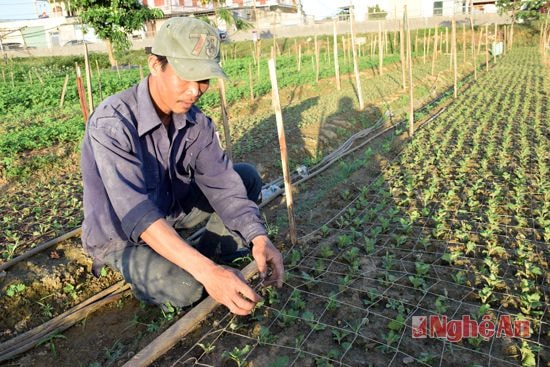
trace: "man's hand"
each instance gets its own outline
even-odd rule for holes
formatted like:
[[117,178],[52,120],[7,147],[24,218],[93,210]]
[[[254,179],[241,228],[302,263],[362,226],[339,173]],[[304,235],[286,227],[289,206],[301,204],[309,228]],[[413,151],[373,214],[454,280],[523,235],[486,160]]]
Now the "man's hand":
[[241,272],[235,269],[219,266],[215,266],[209,274],[204,278],[199,280],[204,286],[209,295],[218,302],[228,307],[231,312],[238,315],[247,315],[251,313],[255,305],[262,299],[253,289],[249,287]]
[[[252,254],[257,264],[261,277],[264,281],[265,286],[275,284],[279,289],[283,284],[283,279],[284,269],[282,255],[272,243],[268,237],[264,235],[255,237],[252,241],[253,245],[252,250]],[[270,268],[271,272],[270,276],[266,278],[268,272],[268,268]]]

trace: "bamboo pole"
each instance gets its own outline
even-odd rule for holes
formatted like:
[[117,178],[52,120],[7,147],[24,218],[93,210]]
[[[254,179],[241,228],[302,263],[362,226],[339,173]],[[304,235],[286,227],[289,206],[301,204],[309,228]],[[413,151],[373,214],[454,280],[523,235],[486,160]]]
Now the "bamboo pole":
[[426,64],[426,54],[427,50],[426,39],[426,29],[424,29],[423,32],[423,64]]
[[380,20],[378,23],[378,43],[379,63],[379,75],[383,75],[383,52],[382,31],[382,23]]
[[86,86],[88,98],[88,103],[89,109],[91,114],[92,113],[94,109],[94,104],[92,91],[91,76],[91,70],[89,62],[88,47],[86,43],[84,43],[84,58],[85,64],[86,82]]
[[253,81],[252,70],[252,66],[250,63],[248,67],[249,75],[249,80],[250,98],[251,102],[255,101],[254,100],[254,96]]
[[448,54],[449,52],[449,42],[448,27],[445,27],[445,54]]
[[60,99],[60,103],[59,107],[62,108],[64,103],[65,97],[66,92],[69,78],[69,76],[67,73],[64,82]]
[[488,40],[488,25],[486,25],[485,28],[485,57],[486,69],[488,72],[489,68],[489,59]]
[[[494,42],[495,48],[498,41],[498,26],[496,22],[495,23],[495,38]],[[493,49],[493,62],[495,63],[497,62],[496,57],[496,51],[495,53]]]
[[302,56],[301,43],[298,47],[298,52],[297,69],[299,73],[301,70],[301,60]]
[[480,27],[480,32],[478,42],[477,55],[480,55],[481,51],[481,47],[483,43],[483,28]]
[[87,123],[88,119],[88,110],[86,104],[84,88],[83,88],[81,72],[80,68],[77,63],[75,63],[76,71],[76,82],[79,99],[82,113],[84,118],[84,122]]
[[412,75],[412,60],[411,41],[410,32],[409,21],[407,13],[407,5],[404,5],[404,13],[407,35],[407,52],[409,56],[408,58],[409,88],[409,135],[412,139],[414,132],[414,89]]
[[341,37],[343,53],[343,58],[344,64],[347,64],[347,53],[346,48],[345,37],[342,35]]
[[364,103],[362,94],[362,90],[359,72],[358,62],[357,58],[357,54],[355,48],[354,20],[354,16],[353,9],[350,9],[350,21],[351,43],[351,47],[353,56],[354,74],[355,72],[356,85],[359,102],[359,107],[361,111],[364,110]]
[[457,67],[457,41],[456,22],[453,16],[452,23],[452,27],[451,52],[453,56],[453,63],[454,85],[454,95],[453,93],[455,100],[457,97],[457,84],[458,80]]
[[474,80],[477,80],[477,70],[476,51],[475,36],[475,32],[473,19],[474,18],[470,17],[471,31],[471,40],[472,46],[471,44],[472,52],[472,62],[474,70]]
[[431,75],[434,76],[435,68],[435,63],[438,51],[438,30],[436,26],[434,34],[434,46],[432,56],[432,64]]
[[103,100],[102,90],[102,86],[101,73],[99,67],[99,65],[97,59],[95,60],[97,73],[98,78],[98,82],[99,92],[100,100]]
[[15,86],[14,80],[14,76],[13,71],[10,71],[11,83],[12,88],[16,87]]
[[270,59],[268,64],[269,66],[269,71],[272,87],[272,95],[273,107],[275,111],[278,135],[279,141],[284,182],[289,226],[289,232],[291,244],[293,245],[297,245],[296,228],[293,211],[293,207],[292,186],[288,163],[287,151],[283,120],[282,112],[280,103],[277,79],[275,61],[275,59]]
[[228,157],[232,160],[232,146],[231,139],[229,121],[228,123],[227,104],[224,80],[220,78],[218,82],[220,94],[220,98],[221,104],[220,103],[222,119],[224,128],[225,147]]
[[139,71],[140,79],[141,81],[144,77],[143,69],[142,65],[139,65]]
[[319,71],[320,67],[319,63],[319,49],[318,44],[317,35],[314,35],[314,42],[315,62],[315,71],[316,83],[320,82],[319,81]]
[[406,89],[406,65],[405,48],[404,27],[404,22],[402,27],[401,22],[399,22],[399,31],[400,37],[399,41],[400,45],[400,59],[402,74],[402,87],[405,92]]
[[[159,336],[125,363],[122,367],[144,367],[148,366],[171,348],[199,325],[201,321],[219,305],[213,298],[207,297],[183,316]],[[258,271],[256,262],[253,261],[242,270],[243,277],[248,280]]]
[[326,51],[326,58],[329,65],[330,67],[332,63],[331,58],[330,42],[330,38],[328,35],[326,38],[326,46],[327,44]]
[[339,69],[338,50],[338,40],[337,33],[336,22],[337,21],[333,20],[333,47],[335,74],[337,90],[341,90],[341,85]]
[[463,54],[463,62],[465,65],[466,61],[466,43],[467,45],[466,38],[466,27],[465,23],[462,23],[463,44],[462,46]]

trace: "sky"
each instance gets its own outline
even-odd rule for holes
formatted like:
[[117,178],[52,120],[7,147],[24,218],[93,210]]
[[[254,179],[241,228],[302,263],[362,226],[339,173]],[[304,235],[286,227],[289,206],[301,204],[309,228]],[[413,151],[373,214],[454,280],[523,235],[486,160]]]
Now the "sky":
[[[49,12],[50,10],[49,4],[45,1],[37,0],[35,9],[35,0],[0,0],[0,20],[36,19],[38,15],[44,11]],[[303,9],[306,14],[313,16],[317,19],[322,19],[326,17],[335,15],[338,11],[338,7],[349,4],[349,0],[302,0]]]

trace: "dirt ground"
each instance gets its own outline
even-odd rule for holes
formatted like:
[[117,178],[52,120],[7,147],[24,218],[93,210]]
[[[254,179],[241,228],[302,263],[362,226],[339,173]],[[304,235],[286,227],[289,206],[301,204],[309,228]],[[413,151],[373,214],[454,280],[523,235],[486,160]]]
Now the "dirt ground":
[[[2,363],[1,366],[120,366],[159,335],[186,310],[172,313],[163,312],[159,308],[137,302],[128,290],[124,296],[92,313],[62,333],[53,335],[19,357]],[[16,265],[0,275],[0,288],[7,289],[9,285],[26,284],[26,288],[15,292],[14,296],[0,298],[0,306],[3,316],[0,322],[0,342],[3,343],[39,325],[120,280],[121,275],[110,271],[98,278],[91,275],[91,260],[81,249],[79,238],[72,238],[57,245]],[[346,180],[334,180],[343,169],[338,163],[322,174],[294,189],[295,215],[299,237],[317,229],[331,218],[348,203],[341,198],[357,192],[358,188],[373,180],[387,160],[395,156],[404,135],[396,139],[388,134],[395,142],[391,148],[384,153],[379,152],[387,136],[382,137],[369,145],[377,153],[369,164],[358,170]],[[362,130],[361,121],[374,121],[380,117],[380,111],[374,108],[361,112],[351,109],[317,124],[310,124],[286,136],[290,156],[308,157],[322,145],[325,153],[335,148],[354,132]],[[281,175],[277,144],[269,144],[251,152],[237,156],[234,160],[255,162],[266,182]],[[289,248],[285,203],[279,197],[263,209],[268,225],[274,229],[273,242],[282,250]],[[332,90],[334,86],[328,81],[316,87],[308,87],[284,94],[282,98],[304,100]],[[190,342],[204,330],[209,330],[216,317],[208,317],[203,326],[188,337]],[[270,97],[257,101],[256,110],[270,109]],[[343,160],[350,165],[365,152],[363,148]],[[177,350],[168,353],[158,365],[166,365],[177,356]],[[235,115],[243,113],[245,106],[235,106],[232,110]],[[345,136],[338,133],[345,130]],[[220,309],[219,314],[226,312]]]

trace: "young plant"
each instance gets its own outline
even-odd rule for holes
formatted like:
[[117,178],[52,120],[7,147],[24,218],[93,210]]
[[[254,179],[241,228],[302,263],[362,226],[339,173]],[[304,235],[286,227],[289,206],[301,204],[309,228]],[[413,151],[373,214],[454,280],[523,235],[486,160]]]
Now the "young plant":
[[235,347],[231,352],[225,351],[222,355],[223,358],[232,360],[236,363],[238,367],[244,366],[245,359],[247,354],[249,353],[251,349],[250,345],[246,344],[243,348]]

